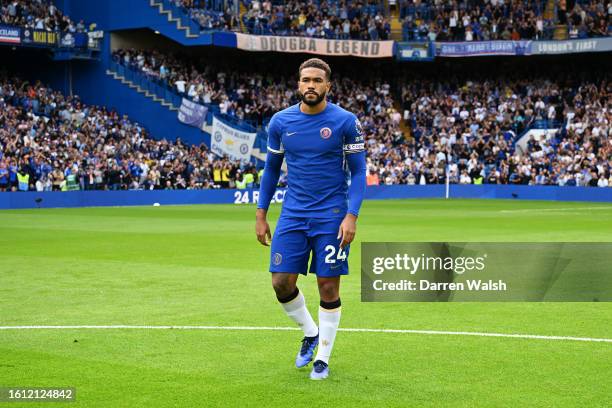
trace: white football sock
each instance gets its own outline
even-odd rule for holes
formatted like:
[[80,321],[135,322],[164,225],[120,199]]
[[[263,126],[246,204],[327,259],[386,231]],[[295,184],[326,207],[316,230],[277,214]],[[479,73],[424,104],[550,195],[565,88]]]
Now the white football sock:
[[286,303],[281,303],[281,305],[287,314],[297,325],[301,327],[306,337],[315,337],[318,333],[318,328],[307,308],[306,309],[305,299],[301,291],[296,298]]
[[341,307],[333,309],[326,309],[320,306],[319,311],[319,341],[317,353],[314,360],[321,360],[326,363],[328,363],[332,350],[341,315]]

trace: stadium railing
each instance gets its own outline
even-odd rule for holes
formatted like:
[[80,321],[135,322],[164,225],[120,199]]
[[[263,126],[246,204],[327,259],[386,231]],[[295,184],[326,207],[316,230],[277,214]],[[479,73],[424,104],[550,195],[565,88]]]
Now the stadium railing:
[[180,108],[182,101],[182,97],[168,88],[166,84],[147,75],[138,70],[119,63],[115,61],[110,61],[110,69],[126,80],[130,82],[149,93],[154,95],[158,98],[163,99],[166,103],[170,103],[174,108]]
[[[127,66],[114,60],[110,62],[110,70],[114,72],[128,81],[158,98],[163,99],[166,103],[170,103],[175,108],[179,109],[182,103],[182,99],[187,95],[182,95],[172,88],[164,81],[153,76],[148,76],[138,69]],[[209,116],[207,122],[209,125],[212,120],[212,114],[220,117],[225,121],[236,127],[248,132],[256,132],[259,126],[256,121],[245,119],[240,119],[231,115],[221,113],[220,108],[218,104],[202,104],[208,107],[209,111]]]
[[176,5],[174,1],[170,0],[154,0],[155,2],[162,3],[165,9],[169,10],[174,18],[179,18],[182,25],[189,27],[191,33],[200,33],[201,29],[200,25],[195,21],[193,20],[185,8]]

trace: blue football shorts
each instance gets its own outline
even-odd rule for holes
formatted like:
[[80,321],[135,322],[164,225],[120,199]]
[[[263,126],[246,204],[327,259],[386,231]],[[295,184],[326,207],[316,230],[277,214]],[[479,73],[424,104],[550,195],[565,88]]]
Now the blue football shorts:
[[349,246],[345,246],[341,251],[339,247],[341,240],[337,238],[340,225],[344,218],[325,219],[286,217],[282,216],[279,220],[272,239],[271,248],[270,272],[278,272],[307,274],[309,258],[310,266],[309,272],[321,277],[332,277],[348,274],[348,264]]

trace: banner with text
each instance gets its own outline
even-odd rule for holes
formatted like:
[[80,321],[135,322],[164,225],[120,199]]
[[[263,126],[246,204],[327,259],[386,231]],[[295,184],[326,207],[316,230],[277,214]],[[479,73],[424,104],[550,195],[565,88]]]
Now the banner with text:
[[612,259],[612,243],[500,243],[361,243],[361,288],[362,302],[392,302],[509,301],[541,301],[584,302],[612,301],[612,275],[609,270]]
[[515,41],[492,41],[470,42],[438,42],[435,44],[436,52],[436,56],[443,57],[466,57],[475,56],[532,55],[567,54],[590,52],[607,52],[612,51],[612,37],[603,37],[577,40],[553,41],[531,41],[527,40]]
[[208,107],[193,102],[183,97],[182,103],[179,109],[178,116],[179,121],[188,125],[201,128],[205,125],[206,118],[208,111]]
[[19,44],[21,43],[21,29],[17,27],[10,26],[4,25],[0,25],[0,43],[4,43]]
[[440,42],[436,43],[436,56],[445,57],[464,57],[475,56],[498,55],[528,55],[530,52],[530,45],[531,41],[482,41],[478,42]]
[[594,38],[578,40],[552,41],[536,41],[532,42],[530,55],[566,54],[590,52],[607,52],[612,51],[612,37],[606,37],[602,38]]
[[338,40],[322,39],[306,37],[294,37],[272,36],[252,35],[236,33],[237,43],[237,48],[249,51],[303,53],[334,56],[355,56],[369,58],[384,58],[393,56],[393,47],[394,41],[370,41],[348,40]]
[[233,160],[250,160],[253,145],[256,137],[256,133],[250,133],[234,128],[214,116],[213,121],[211,143],[211,151],[219,156],[227,156]]
[[50,46],[54,47],[57,46],[59,39],[59,33],[50,31],[41,30],[25,29],[23,32],[22,43],[30,45]]

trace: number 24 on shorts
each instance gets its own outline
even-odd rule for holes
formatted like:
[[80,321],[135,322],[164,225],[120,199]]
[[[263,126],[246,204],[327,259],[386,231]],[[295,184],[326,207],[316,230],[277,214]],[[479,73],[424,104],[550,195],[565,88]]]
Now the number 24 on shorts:
[[335,264],[336,260],[345,261],[347,257],[347,255],[345,251],[341,248],[338,250],[337,254],[336,259],[334,259],[334,255],[336,255],[336,248],[332,245],[328,245],[325,247],[325,251],[327,254],[325,257],[325,263],[331,264]]

